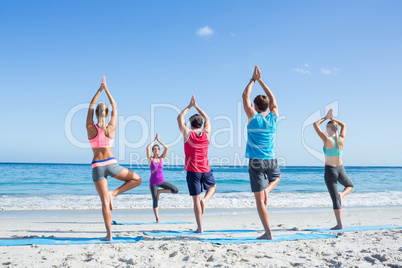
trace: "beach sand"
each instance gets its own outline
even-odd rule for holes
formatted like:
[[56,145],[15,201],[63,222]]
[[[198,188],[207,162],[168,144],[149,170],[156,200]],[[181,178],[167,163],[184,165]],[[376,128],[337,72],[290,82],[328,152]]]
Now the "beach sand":
[[[0,266],[5,267],[374,267],[402,267],[402,229],[375,231],[337,232],[338,238],[245,244],[216,245],[198,240],[198,236],[190,236],[155,238],[145,235],[141,242],[126,244],[53,245],[11,246],[0,246]],[[0,220],[1,224],[0,239],[39,237],[74,238],[102,238],[105,234],[104,226],[100,210],[70,210],[66,211],[0,211]],[[306,228],[323,228],[335,226],[335,220],[331,207],[308,209],[268,209],[273,236],[286,234],[307,233]],[[263,229],[255,209],[207,209],[203,217],[203,230],[238,229]],[[387,224],[402,225],[402,206],[388,207],[343,208],[343,226],[376,225],[383,225]],[[115,237],[138,236],[143,235],[143,231],[195,230],[195,220],[192,210],[161,209],[160,213],[161,221],[190,221],[194,224],[122,225],[112,226]],[[113,219],[119,222],[150,222],[154,220],[152,210],[114,210]],[[201,238],[211,238],[245,236],[257,236],[261,233],[254,233],[205,235]]]

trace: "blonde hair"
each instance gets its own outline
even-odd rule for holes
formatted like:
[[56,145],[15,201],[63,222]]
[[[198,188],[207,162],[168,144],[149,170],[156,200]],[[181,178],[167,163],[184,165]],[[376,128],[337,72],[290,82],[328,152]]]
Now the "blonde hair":
[[339,137],[337,133],[338,129],[338,124],[332,120],[327,123],[327,127],[331,129],[335,134],[335,140],[337,151],[338,153],[339,149]]
[[96,113],[98,117],[98,124],[100,128],[104,131],[105,135],[107,135],[106,122],[106,117],[108,113],[108,106],[104,103],[100,103],[97,105],[96,112]]

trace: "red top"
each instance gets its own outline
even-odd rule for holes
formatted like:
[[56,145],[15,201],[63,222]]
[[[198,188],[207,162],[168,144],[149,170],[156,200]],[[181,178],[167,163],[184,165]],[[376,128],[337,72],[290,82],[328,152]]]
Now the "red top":
[[191,131],[188,139],[184,144],[184,149],[186,158],[185,161],[185,170],[200,173],[205,173],[210,171],[210,166],[208,160],[208,150],[209,142],[208,137],[206,132],[202,131],[200,136],[195,131]]

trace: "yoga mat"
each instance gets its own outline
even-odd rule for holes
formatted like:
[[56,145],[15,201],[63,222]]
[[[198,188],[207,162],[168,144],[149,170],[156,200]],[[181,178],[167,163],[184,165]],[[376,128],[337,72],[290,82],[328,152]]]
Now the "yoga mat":
[[140,223],[142,222],[134,223],[119,223],[115,221],[112,221],[112,225],[152,225],[156,224],[154,225],[167,224],[192,224],[192,222],[163,222],[159,223],[153,222],[148,222]]
[[114,237],[112,241],[102,241],[101,238],[36,238],[20,239],[16,239],[0,240],[0,246],[11,246],[34,245],[62,245],[85,244],[92,244],[115,243],[132,243],[139,242],[144,236],[138,236],[136,237]]
[[343,229],[339,230],[332,230],[328,228],[316,229],[306,229],[307,231],[320,232],[345,232],[365,231],[375,230],[390,229],[401,229],[402,227],[402,226],[386,225],[375,225],[373,226],[352,226],[344,227]]
[[159,232],[155,231],[148,232],[144,232],[144,234],[155,237],[174,236],[179,236],[198,235],[204,235],[219,234],[223,234],[227,233],[231,234],[238,233],[261,232],[258,230],[245,230],[239,229],[241,230],[215,230],[205,231],[202,233],[196,233],[193,231],[163,231]]
[[199,239],[199,241],[204,242],[210,242],[214,244],[218,244],[222,245],[227,244],[240,244],[259,243],[274,242],[283,241],[306,240],[317,239],[321,239],[336,238],[337,236],[336,235],[324,234],[307,234],[297,233],[299,234],[283,235],[276,235],[273,240],[257,239],[257,237],[248,237],[226,238],[203,239]]

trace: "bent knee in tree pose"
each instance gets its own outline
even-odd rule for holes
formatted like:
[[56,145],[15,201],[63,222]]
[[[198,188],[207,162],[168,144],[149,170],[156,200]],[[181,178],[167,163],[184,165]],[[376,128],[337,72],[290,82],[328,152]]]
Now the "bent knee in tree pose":
[[[195,232],[199,233],[203,233],[202,222],[202,215],[205,211],[206,205],[209,200],[214,194],[216,190],[216,185],[214,177],[208,161],[208,155],[209,139],[211,131],[211,126],[209,117],[197,104],[193,94],[189,105],[181,112],[177,118],[179,128],[184,138],[185,164],[185,169],[187,172],[186,178],[189,192],[193,199],[194,211],[197,224],[197,228]],[[187,113],[193,106],[199,113],[189,117],[191,128],[187,127],[185,123],[185,117]],[[205,198],[201,198],[202,189],[206,190]]]
[[[272,92],[261,79],[261,72],[258,66],[255,66],[253,75],[242,94],[243,104],[244,110],[248,118],[247,133],[246,158],[249,158],[249,174],[251,189],[254,194],[258,213],[264,228],[264,234],[258,239],[273,239],[266,208],[268,200],[268,195],[278,184],[280,180],[281,174],[274,151],[276,130],[279,116],[278,107],[276,100]],[[259,95],[255,98],[252,105],[250,97],[253,86],[257,80],[265,94]]]
[[[150,188],[151,194],[153,201],[153,209],[155,216],[156,222],[160,222],[159,218],[158,207],[159,195],[162,193],[178,193],[178,188],[174,185],[166,181],[163,174],[163,164],[166,157],[168,151],[168,147],[159,139],[159,135],[157,133],[155,138],[147,147],[147,159],[150,166],[151,173],[150,182]],[[157,141],[164,147],[164,151],[161,156],[159,156],[160,148],[157,144],[153,145]],[[152,151],[153,155],[151,157],[151,145],[152,147]]]
[[[113,143],[117,124],[117,106],[106,85],[105,77],[103,77],[101,85],[95,94],[90,104],[87,115],[86,128],[89,141],[94,155],[92,162],[92,177],[98,194],[101,200],[102,206],[102,212],[107,233],[106,237],[101,240],[112,241],[111,221],[111,212],[113,209],[113,200],[120,194],[136,187],[140,185],[142,181],[139,175],[132,171],[119,165],[112,152],[111,147]],[[99,94],[104,90],[112,107],[110,122],[106,123],[106,119],[109,114],[108,107],[105,103],[99,103],[94,110]],[[108,184],[107,179],[108,175],[124,182],[120,187],[112,191],[108,191]],[[97,125],[93,121],[94,111],[97,119]]]
[[[354,190],[354,185],[347,175],[342,160],[342,153],[343,153],[346,135],[346,125],[342,122],[333,118],[333,111],[331,108],[325,117],[317,121],[312,125],[323,142],[323,149],[325,156],[325,166],[324,179],[332,201],[335,217],[338,224],[330,229],[343,229],[341,214],[342,199]],[[320,125],[329,118],[330,120],[326,126],[327,133],[321,130]],[[338,193],[338,182],[346,188],[340,193]],[[338,129],[340,127],[340,133],[338,136]]]

